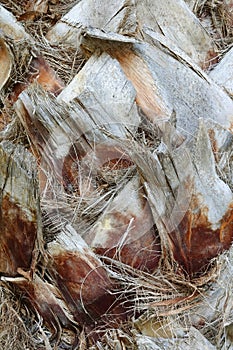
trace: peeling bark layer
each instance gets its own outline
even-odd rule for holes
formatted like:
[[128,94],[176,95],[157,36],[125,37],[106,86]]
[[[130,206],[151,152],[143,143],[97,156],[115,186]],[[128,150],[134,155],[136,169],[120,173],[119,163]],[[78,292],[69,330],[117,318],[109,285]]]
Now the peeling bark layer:
[[135,175],[117,195],[106,208],[106,210],[96,222],[94,226],[84,237],[88,244],[93,248],[96,253],[116,259],[134,268],[149,272],[153,272],[158,266],[160,255],[160,245],[158,235],[156,231],[148,202],[145,198],[145,194],[140,186],[139,178]]
[[[2,112],[14,121],[0,134],[0,138],[14,140],[0,142],[0,281],[10,285],[11,289],[45,324],[51,335],[46,345],[69,349],[104,348],[157,348],[177,346],[202,348],[214,342],[203,337],[201,332],[220,339],[222,335],[213,335],[216,324],[222,323],[222,333],[232,333],[232,277],[233,203],[233,118],[231,49],[208,75],[204,71],[217,61],[216,50],[220,33],[214,33],[215,43],[183,0],[125,1],[81,0],[67,4],[57,1],[26,1],[16,4],[4,0],[3,4],[19,12],[16,17],[0,5],[0,48],[2,68],[0,75],[1,100],[5,105]],[[223,3],[217,2],[210,17],[221,10],[226,15],[222,25],[230,32],[232,0]],[[76,60],[82,50],[86,64],[76,69]],[[46,40],[37,41],[38,35],[35,31],[37,24]],[[62,342],[67,331],[72,340],[69,345]],[[68,82],[66,86],[57,76],[56,71]],[[66,59],[71,61],[69,72],[63,66],[67,67]],[[62,56],[61,66],[54,62]],[[40,193],[37,187],[37,167]],[[14,78],[19,83],[12,87]],[[187,1],[192,8],[195,2]],[[206,1],[204,6],[214,2]],[[55,6],[59,13],[54,13]]]
[[29,68],[29,73],[25,79],[28,82],[22,83],[18,83],[15,85],[11,94],[11,101],[16,102],[20,93],[24,90],[34,81],[38,82],[45,90],[50,92],[54,94],[55,96],[59,94],[62,90],[64,88],[64,84],[60,78],[58,78],[53,70],[45,60],[42,56],[37,56],[39,57],[33,59]]
[[114,297],[110,292],[113,287],[112,283],[108,275],[100,261],[98,260],[78,234],[72,228],[67,226],[61,234],[57,237],[56,241],[50,243],[48,247],[48,251],[51,257],[51,262],[48,269],[62,294],[67,306],[74,316],[75,320],[80,324],[85,323],[89,324],[93,323],[110,309],[114,303]]
[[43,321],[52,332],[51,341],[59,341],[61,336],[62,328],[69,330],[75,333],[74,347],[78,344],[78,339],[77,341],[79,325],[72,319],[72,317],[69,313],[65,304],[61,299],[60,292],[52,285],[43,281],[39,276],[35,275],[32,280],[24,278],[16,278],[11,280],[11,281],[16,289],[16,292],[22,297],[24,302],[34,311],[39,318],[42,317]]
[[36,165],[34,159],[24,147],[20,146],[16,146],[7,141],[3,141],[0,145],[0,157],[1,161],[0,168],[0,197],[1,201],[0,224],[1,228],[0,243],[0,273],[11,276],[17,275],[17,269],[20,268],[30,270],[34,254],[38,247],[36,242],[41,240],[41,229],[39,203],[37,188],[36,172]]

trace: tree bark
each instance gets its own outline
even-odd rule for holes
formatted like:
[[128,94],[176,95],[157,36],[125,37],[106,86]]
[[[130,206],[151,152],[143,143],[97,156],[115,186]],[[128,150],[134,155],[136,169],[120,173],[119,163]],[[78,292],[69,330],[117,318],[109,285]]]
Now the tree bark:
[[[177,346],[182,349],[195,348],[219,349],[231,343],[232,280],[233,197],[232,147],[233,143],[232,58],[231,48],[218,64],[217,34],[206,31],[190,8],[195,8],[192,1],[171,1],[106,1],[81,0],[60,16],[53,14],[54,3],[44,0],[19,4],[13,9],[22,9],[17,18],[0,5],[0,28],[3,34],[0,40],[1,63],[0,84],[2,105],[1,120],[6,115],[13,120],[0,132],[0,244],[0,263],[1,285],[10,289],[43,324],[51,336],[46,342],[55,348],[80,349],[158,349]],[[64,76],[63,61],[57,62],[54,55],[65,47],[67,58],[71,55],[70,79]],[[77,53],[85,57],[83,66],[76,72],[74,68]],[[31,22],[36,24],[40,17],[42,36],[40,43]],[[231,13],[231,2],[227,0],[222,8],[227,15]],[[224,26],[227,32],[231,19],[228,15]],[[217,330],[213,336],[213,324]]]

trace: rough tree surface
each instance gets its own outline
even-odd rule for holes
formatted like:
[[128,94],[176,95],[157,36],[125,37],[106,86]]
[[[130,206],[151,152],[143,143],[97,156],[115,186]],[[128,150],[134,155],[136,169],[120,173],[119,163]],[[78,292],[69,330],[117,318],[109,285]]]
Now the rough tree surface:
[[229,350],[233,348],[233,247],[233,47],[233,0],[199,0],[194,1],[172,0],[75,0],[28,0],[16,2],[3,0],[0,5],[0,283],[0,349],[39,349],[120,350],[188,349]]

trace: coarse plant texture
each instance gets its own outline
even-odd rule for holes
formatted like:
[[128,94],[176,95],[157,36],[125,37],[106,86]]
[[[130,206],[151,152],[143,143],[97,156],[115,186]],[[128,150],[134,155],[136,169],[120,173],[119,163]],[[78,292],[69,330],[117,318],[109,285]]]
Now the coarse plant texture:
[[220,58],[233,45],[233,40],[232,11],[232,2],[227,0],[220,1],[218,0],[196,0],[193,5],[193,10],[201,21],[203,25],[213,38],[219,49]]
[[[130,317],[119,322],[117,328],[114,323],[115,313],[111,314],[111,310],[102,316],[105,321],[91,328],[85,327],[79,334],[79,349],[103,350],[126,349],[132,350],[167,349],[190,349],[198,341],[196,349],[206,347],[210,349],[230,349],[232,337],[232,298],[231,291],[233,287],[232,273],[233,259],[232,249],[213,260],[207,270],[197,277],[189,280],[183,273],[175,273],[177,267],[175,261],[170,261],[168,256],[162,256],[159,267],[152,275],[128,266],[121,261],[121,244],[115,253],[118,260],[107,257],[98,257],[114,283],[115,288],[111,290],[113,296],[128,313]],[[33,55],[32,51],[39,52],[66,86],[85,64],[86,59],[82,53],[65,44],[51,46],[45,37],[48,30],[79,1],[63,1],[50,0],[46,13],[35,13],[27,12],[27,1],[2,1],[2,4],[16,16],[33,39],[33,50],[30,42],[15,42],[9,38],[8,42],[13,58],[13,66],[10,78],[1,92],[1,127],[0,140],[6,138],[16,144],[22,144],[29,149],[33,149],[30,139],[18,119],[8,99],[12,94],[16,84],[27,84]],[[75,229],[83,237],[90,230],[113,199],[135,174],[135,163],[128,168],[108,164],[96,175],[94,187],[90,196],[81,191],[65,192],[54,185],[50,176],[46,176],[46,187],[55,192],[48,198],[41,198],[42,219],[45,248],[56,238],[61,230],[70,222],[75,225]],[[50,330],[43,323],[38,313],[33,312],[26,306],[24,294],[15,296],[14,285],[8,284],[3,280],[0,287],[0,349],[33,350],[72,349],[73,338],[68,331],[63,330],[59,344],[54,341]],[[224,1],[206,1],[195,1],[193,9],[218,47],[220,59],[233,46],[233,36],[231,22],[226,13]],[[160,144],[159,130],[141,115],[142,119],[137,134],[132,136],[132,143],[127,144],[129,150],[133,151],[135,144],[152,154]],[[224,167],[217,164],[217,170],[224,181],[232,188],[233,151],[230,151]],[[38,264],[39,273],[46,283],[51,283],[51,275],[44,271],[51,256],[44,255]],[[87,177],[88,185],[93,181],[93,177]],[[190,325],[195,325],[197,334]],[[113,139],[118,139],[109,133]]]
[[31,18],[30,15],[32,11],[27,11],[28,5],[33,2],[27,1],[22,1],[18,2],[12,1],[1,1],[2,5],[14,14],[19,21],[24,27],[26,32],[30,34],[33,44],[26,41],[22,41],[18,43],[9,41],[14,58],[14,66],[8,86],[7,93],[11,92],[11,84],[21,83],[25,83],[27,75],[29,72],[29,67],[31,60],[31,50],[39,51],[61,79],[66,83],[70,82],[81,68],[85,62],[85,59],[81,52],[78,52],[66,45],[51,46],[45,36],[48,30],[67,12],[79,1],[48,1],[48,6],[46,12],[36,12],[36,17]]
[[[20,300],[14,297],[13,291],[9,290],[9,287],[6,288],[2,285],[0,293],[0,317],[1,321],[0,330],[0,343],[1,349],[5,349],[10,348],[17,350],[26,349],[34,350],[38,349],[45,350],[44,341],[47,337],[41,327],[40,323],[35,321],[33,315],[28,312],[26,308],[22,304]],[[40,338],[36,339],[38,333],[40,333],[41,339],[41,345],[39,345],[39,339]]]

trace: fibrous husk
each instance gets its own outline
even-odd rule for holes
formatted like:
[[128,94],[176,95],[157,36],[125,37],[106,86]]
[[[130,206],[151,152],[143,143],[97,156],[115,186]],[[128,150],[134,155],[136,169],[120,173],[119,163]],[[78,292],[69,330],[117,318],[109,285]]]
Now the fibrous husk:
[[33,12],[31,11],[42,13],[47,13],[48,9],[48,0],[28,0],[25,6],[25,9],[28,11]]
[[84,241],[71,226],[67,224],[54,241],[48,244],[48,253],[50,256],[50,262],[47,266],[48,270],[63,296],[67,306],[77,322],[81,325],[84,323],[93,324],[110,309],[114,306],[115,297],[111,293],[113,285],[104,267]]
[[[140,120],[135,103],[135,91],[132,85],[125,77],[118,62],[106,54],[93,56],[87,65],[78,74],[74,79],[63,91],[57,99],[52,99],[48,96],[45,97],[46,103],[40,104],[40,92],[31,87],[31,99],[26,93],[22,93],[16,104],[16,110],[25,127],[34,147],[34,151],[39,152],[43,162],[42,166],[53,166],[56,176],[66,187],[77,187],[77,168],[80,162],[85,166],[85,161],[89,159],[89,167],[93,166],[92,154],[94,156],[96,147],[107,144],[108,138],[101,132],[102,128],[119,137],[127,137],[127,129],[136,132]],[[115,79],[111,78],[113,73]],[[88,181],[88,170],[86,176]],[[35,125],[37,130],[35,133]]]
[[54,71],[42,56],[39,53],[38,56],[33,58],[30,65],[28,69],[27,75],[25,77],[25,81],[22,83],[17,83],[13,86],[11,94],[11,101],[14,102],[16,101],[20,93],[30,85],[34,81],[38,82],[45,90],[57,95],[61,92],[64,87],[63,81],[56,75]]
[[[47,83],[41,87],[35,81],[20,95],[15,108],[29,140],[28,146],[40,164],[39,178],[44,222],[45,249],[50,252],[50,259],[43,261],[36,267],[33,281],[32,264],[17,267],[17,277],[3,276],[2,281],[15,285],[21,283],[21,295],[28,299],[28,308],[35,310],[42,316],[49,329],[56,334],[60,327],[71,329],[80,340],[80,349],[175,348],[206,348],[230,346],[232,329],[231,270],[232,261],[230,252],[217,256],[232,244],[232,170],[232,101],[224,89],[214,83],[195,62],[206,68],[205,61],[212,48],[208,37],[182,1],[150,3],[159,18],[151,19],[148,13],[136,24],[136,13],[145,2],[117,2],[79,1],[87,11],[75,15],[78,23],[98,28],[78,28],[69,23],[68,44],[79,50],[82,35],[81,46],[88,59],[86,66],[57,98],[45,92]],[[104,249],[104,256],[99,257],[84,243],[79,234],[86,240],[91,232],[90,242],[94,249],[99,241],[105,249],[101,234],[108,240],[109,226],[114,229],[115,234],[107,244],[114,247],[112,255]],[[162,255],[157,265],[158,244],[152,246],[152,250],[141,255],[142,259],[137,266],[137,243],[141,252],[153,238],[155,232],[159,234],[162,247]],[[30,24],[30,17],[35,21],[34,14],[20,18],[28,29],[40,28],[42,35],[49,26],[40,15],[40,22]],[[25,49],[27,60],[38,66],[41,56],[30,41]],[[63,43],[54,49],[43,44],[42,40],[39,44],[52,62],[56,61],[56,53],[64,49]],[[61,67],[66,83],[73,75],[75,68],[66,73],[66,59],[54,66]],[[114,208],[128,221],[118,231]],[[49,10],[48,17],[54,21],[59,18],[60,2],[54,0],[48,4],[57,3],[57,14]],[[135,320],[145,311],[145,325],[138,329]],[[214,267],[227,262],[228,267],[219,271],[222,278],[217,278]],[[202,1],[202,3],[217,4],[218,9],[231,2]],[[155,223],[156,227],[134,242],[147,227]],[[18,24],[14,19],[10,27],[13,31],[10,41],[17,37],[14,31]],[[70,61],[75,62],[74,49],[65,52]],[[147,266],[149,254],[156,258],[154,266]],[[174,7],[183,13],[178,20],[172,13]],[[178,29],[184,22],[187,27],[192,23],[190,32]],[[101,7],[101,12],[91,16],[100,3],[108,7]],[[16,142],[9,129],[4,135]],[[133,212],[125,201],[132,198]],[[77,324],[85,326],[81,333],[76,331]],[[44,345],[49,349],[54,345],[47,340]],[[207,46],[196,40],[196,32]],[[169,22],[162,14],[162,9],[169,15]],[[72,347],[72,342],[57,347]],[[16,67],[23,70],[17,58]],[[133,255],[124,253],[129,247]],[[58,298],[63,298],[63,304],[58,302]],[[9,34],[5,25],[4,35]],[[199,56],[198,48],[204,51]],[[171,29],[171,24],[178,30]]]
[[1,242],[0,249],[1,253],[0,264],[0,271],[2,275],[15,276],[18,274],[18,268],[29,270],[33,269],[38,253],[38,247],[41,246],[42,237],[37,178],[37,173],[35,161],[31,154],[22,146],[16,146],[7,140],[0,143],[1,162],[0,166],[1,214],[1,234],[0,238]]
[[[81,170],[86,168],[86,180],[90,179],[94,181],[93,186],[98,185],[98,175],[105,179],[104,170],[109,163],[114,162],[109,171],[114,173],[114,168],[120,169],[132,166],[130,159],[120,151],[120,145],[115,145],[103,135],[101,138],[97,128],[100,121],[98,115],[94,124],[93,121],[95,115],[91,104],[92,98],[86,100],[85,107],[92,111],[92,119],[90,119],[83,109],[84,99],[80,93],[79,97],[83,105],[76,105],[76,113],[72,107],[69,117],[60,113],[60,108],[64,108],[63,100],[68,96],[73,97],[67,93],[76,87],[77,94],[79,86],[79,78],[82,74],[82,70],[71,84],[74,88],[68,86],[56,100],[50,100],[47,105],[40,106],[38,96],[33,94],[32,99],[25,93],[21,94],[20,98],[16,105],[17,112],[27,129],[35,149],[40,153],[39,158],[43,157],[42,166],[51,166],[51,162],[55,165],[53,170],[55,178],[63,185],[65,190],[71,192],[76,188],[80,194],[85,196],[94,191],[89,180],[89,188],[85,190],[85,171]],[[142,269],[155,270],[159,257],[159,244],[154,232],[153,223],[149,207],[143,199],[143,192],[139,197],[140,186],[137,179],[135,185],[127,187],[121,195],[121,202],[128,193],[134,192],[134,209],[128,207],[122,217],[123,226],[110,246],[115,249],[115,242],[120,241],[131,220],[134,216],[136,220],[133,224],[137,228],[129,234],[135,242],[134,249],[129,242],[123,250],[125,256],[123,260],[129,264]],[[128,113],[135,109],[131,107],[129,111],[125,109],[123,115],[124,97],[120,88],[114,92],[112,96],[113,100],[117,99],[116,107],[112,102],[111,118],[107,119],[104,128],[113,131],[117,130],[116,135],[126,136],[121,130],[128,122]],[[136,129],[137,117],[136,110],[132,115],[132,121],[128,128]],[[87,80],[86,96],[89,97],[88,91],[96,91],[91,87],[92,75]],[[121,119],[116,123],[113,118],[115,113],[115,120],[117,120],[117,111],[122,108]],[[110,62],[110,67],[116,63],[106,55],[103,62]],[[118,86],[125,86],[125,81],[115,79],[114,84],[119,83]],[[125,98],[134,101],[134,89],[131,97],[127,94]],[[125,211],[119,202],[119,215]],[[121,77],[122,72],[116,70],[116,76]],[[100,105],[103,110],[107,108],[107,100],[105,105]],[[82,173],[82,183],[77,182]],[[109,246],[103,246],[104,251],[108,250]],[[95,107],[97,113],[99,107],[96,102]],[[146,248],[140,244],[145,244],[145,238],[147,241]],[[148,256],[146,249],[152,251]],[[73,217],[74,226],[76,224],[75,217]],[[101,65],[103,57],[99,57]],[[37,132],[33,133],[36,125]],[[46,138],[40,136],[47,134]],[[89,232],[85,237],[90,237]],[[101,100],[97,96],[96,101]],[[52,102],[55,108],[51,108]],[[97,196],[102,198],[101,193]],[[139,255],[137,260],[135,254]],[[108,70],[108,63],[105,68]],[[99,70],[94,67],[94,71]],[[89,144],[85,142],[89,139]],[[140,231],[144,227],[143,232]],[[85,89],[83,95],[85,96]]]
[[158,266],[160,255],[160,243],[155,228],[149,205],[145,197],[145,193],[141,187],[138,176],[134,176],[115,197],[108,205],[104,212],[96,222],[91,230],[85,234],[84,238],[97,254],[104,255],[119,260],[125,264],[129,265],[134,268],[149,272],[153,272]]
[[73,344],[75,349],[78,342],[78,333],[79,326],[74,320],[62,298],[58,289],[54,286],[44,281],[36,274],[32,278],[21,270],[21,272],[26,277],[2,277],[1,280],[6,283],[10,283],[15,289],[15,293],[19,295],[27,306],[35,313],[38,318],[38,321],[42,319],[51,332],[50,341],[52,342],[56,341],[58,343],[61,339],[62,328],[73,332]]
[[226,249],[230,247],[232,240],[232,213],[233,195],[228,185],[217,176],[215,168],[215,163],[208,135],[202,121],[200,125],[193,157],[184,142],[178,147],[168,141],[176,138],[175,130],[166,130],[164,145],[157,155],[152,155],[148,152],[135,146],[129,152],[131,158],[138,167],[147,193],[152,212],[160,237],[162,246],[165,256],[172,256],[171,261],[175,260],[182,269],[191,276],[206,269],[210,260]]

